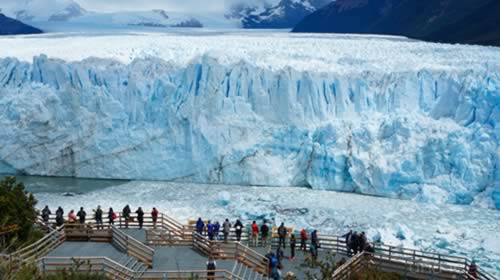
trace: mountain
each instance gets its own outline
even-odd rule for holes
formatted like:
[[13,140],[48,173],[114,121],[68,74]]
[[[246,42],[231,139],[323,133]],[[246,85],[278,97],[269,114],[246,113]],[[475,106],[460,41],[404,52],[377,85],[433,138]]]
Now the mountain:
[[5,16],[6,15],[0,14],[0,35],[7,35],[28,34],[35,34],[42,33],[42,31],[38,29],[31,26],[25,24],[19,21]]
[[242,27],[247,28],[292,28],[306,16],[317,10],[319,8],[329,3],[332,0],[281,0],[275,5],[269,5],[264,7],[244,5],[240,4],[232,8],[232,17],[240,18]]
[[411,38],[439,42],[481,44],[500,46],[500,0],[479,0],[475,1],[463,0],[421,0],[417,1],[411,0],[338,0],[313,13],[300,22],[292,32],[348,33],[363,33],[397,35],[407,36]]
[[87,13],[88,12],[76,2],[72,0],[23,0],[19,1],[9,1],[9,3],[5,3],[2,7],[3,12],[8,16],[24,22],[31,22],[52,21],[56,22],[67,21],[71,19],[79,17]]

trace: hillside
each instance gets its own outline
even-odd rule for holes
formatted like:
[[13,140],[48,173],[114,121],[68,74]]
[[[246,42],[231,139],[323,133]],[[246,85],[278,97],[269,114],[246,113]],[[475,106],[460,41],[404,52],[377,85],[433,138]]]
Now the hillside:
[[5,16],[6,15],[0,14],[0,35],[7,35],[28,34],[35,34],[42,33],[42,31],[38,29],[31,26],[25,24],[19,21]]
[[500,46],[500,1],[494,0],[479,0],[475,1],[461,0],[423,0],[419,1],[405,0],[338,0],[306,17],[294,28],[292,32],[339,33],[351,33],[401,35],[413,38],[438,42],[479,44]]

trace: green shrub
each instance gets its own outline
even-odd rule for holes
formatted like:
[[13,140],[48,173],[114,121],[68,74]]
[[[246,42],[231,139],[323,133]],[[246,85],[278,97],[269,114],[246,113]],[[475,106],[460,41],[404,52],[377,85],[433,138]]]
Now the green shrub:
[[27,244],[29,244],[37,240],[44,235],[33,226],[37,217],[37,213],[35,206],[37,202],[33,195],[25,191],[24,185],[20,182],[16,182],[16,177],[9,176],[0,181],[0,228],[12,225],[18,225],[19,229],[12,234],[7,234],[6,239],[0,246],[0,252],[7,252],[15,250]]

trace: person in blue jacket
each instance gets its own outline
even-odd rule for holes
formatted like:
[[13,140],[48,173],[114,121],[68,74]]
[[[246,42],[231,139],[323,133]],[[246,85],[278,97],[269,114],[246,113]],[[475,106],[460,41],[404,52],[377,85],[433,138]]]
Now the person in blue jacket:
[[204,223],[201,218],[201,216],[196,223],[196,229],[197,233],[200,233],[198,234],[203,235]]
[[220,228],[221,227],[219,222],[217,220],[214,225],[214,238],[215,240],[219,240],[219,236]]
[[211,222],[210,219],[207,224],[207,232],[209,239],[209,240],[213,240],[214,238],[214,226]]

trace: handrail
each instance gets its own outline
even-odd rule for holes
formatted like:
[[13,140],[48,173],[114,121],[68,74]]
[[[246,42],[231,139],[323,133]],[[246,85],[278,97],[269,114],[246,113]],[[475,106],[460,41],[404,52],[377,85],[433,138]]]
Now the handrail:
[[337,280],[350,279],[352,274],[358,272],[362,267],[362,263],[361,265],[359,264],[363,261],[362,259],[364,255],[364,252],[360,252],[354,256],[345,263],[336,269],[332,277],[335,280]]
[[153,249],[132,237],[132,236],[128,235],[114,226],[112,226],[112,239],[118,243],[122,249],[126,249],[127,254],[138,259],[140,261],[147,265],[149,268],[153,268],[154,249]]
[[268,275],[268,270],[269,260],[264,256],[247,246],[238,242],[228,242],[212,241],[196,232],[193,232],[193,247],[199,250],[204,254],[216,259],[231,259],[243,264],[263,275]]
[[0,228],[0,236],[8,234],[12,232],[18,231],[19,230],[19,226],[16,224],[11,224],[13,225],[8,225]]
[[9,257],[11,260],[20,262],[22,264],[36,259],[40,257],[45,255],[57,247],[64,242],[65,238],[64,229],[64,225],[55,230],[52,230],[38,241],[32,244],[22,248],[12,253]]
[[[150,229],[155,226],[152,221],[151,213],[145,213],[144,218],[144,227],[149,228],[146,233],[148,243],[158,245],[193,246],[194,231],[194,227],[190,225],[185,226],[174,219],[164,214],[160,213],[155,228],[161,232]],[[469,269],[471,263],[470,259],[464,257],[448,255],[392,246],[380,243],[370,243],[381,256],[390,256],[395,259],[399,257],[414,261],[418,260],[423,264],[433,267],[439,267],[445,269],[460,270],[465,271]],[[321,246],[320,250],[332,250],[338,252],[345,253],[349,252],[345,243],[345,238],[333,235],[319,235]],[[488,280],[495,279],[494,277],[478,267],[478,276],[482,279]],[[117,220],[119,228],[124,226],[124,221],[120,212]],[[129,227],[138,227],[137,221],[128,221]],[[213,254],[213,247],[205,245],[205,250],[210,249]],[[197,244],[202,247],[203,242],[198,239]],[[135,213],[131,213],[130,217],[136,217]],[[273,238],[272,243],[278,241]],[[162,229],[167,233],[161,233]],[[50,220],[54,220],[51,215]],[[203,235],[202,239],[207,239]],[[245,235],[246,231],[242,233]]]
[[[39,262],[43,272],[48,273],[72,268],[82,271],[86,271],[103,272],[113,279],[129,280],[136,279],[162,280],[167,278],[188,280],[189,279],[198,279],[202,280],[209,279],[238,280],[246,280],[238,276],[237,276],[226,270],[216,270],[210,271],[206,270],[166,271],[152,271],[140,272],[134,271],[106,257],[79,257],[75,258],[63,257],[44,257],[39,260]],[[214,273],[214,276],[208,277],[209,272]]]

